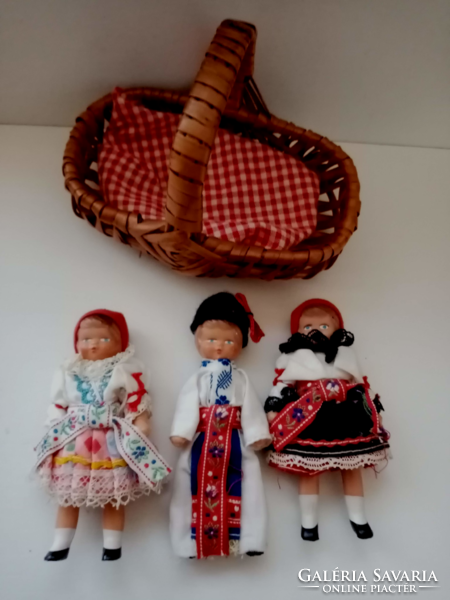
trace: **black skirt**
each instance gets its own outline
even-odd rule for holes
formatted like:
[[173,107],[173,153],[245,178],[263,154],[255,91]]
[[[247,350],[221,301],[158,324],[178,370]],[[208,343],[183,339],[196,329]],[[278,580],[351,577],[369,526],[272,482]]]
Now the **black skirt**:
[[269,465],[279,469],[304,474],[312,474],[331,469],[352,469],[364,466],[372,466],[386,460],[388,446],[387,437],[374,421],[371,409],[367,403],[364,393],[351,390],[344,401],[340,402],[333,400],[324,401],[313,422],[304,429],[294,441],[286,445],[281,451],[277,452],[271,446],[268,456]]

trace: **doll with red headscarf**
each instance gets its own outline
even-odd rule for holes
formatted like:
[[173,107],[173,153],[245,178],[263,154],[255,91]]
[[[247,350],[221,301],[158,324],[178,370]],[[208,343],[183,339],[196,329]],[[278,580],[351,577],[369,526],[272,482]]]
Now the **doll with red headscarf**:
[[143,494],[159,493],[163,482],[171,470],[148,438],[150,431],[151,403],[147,392],[141,363],[134,356],[134,348],[130,344],[127,324],[123,314],[99,308],[86,314],[76,324],[74,335],[75,357],[65,362],[56,373],[52,385],[52,402],[48,410],[47,433],[36,448],[38,457],[36,469],[44,485],[59,504],[54,541],[44,560],[55,561],[66,559],[76,530],[80,506],[103,507],[103,560],[116,560],[120,558],[125,504]]
[[266,512],[260,466],[255,452],[270,444],[271,440],[264,410],[245,372],[237,368],[234,362],[248,342],[249,330],[251,339],[257,343],[263,334],[256,323],[243,295],[222,292],[206,299],[200,306],[191,325],[198,352],[203,358],[200,368],[185,384],[178,399],[171,434],[171,442],[182,449],[174,480],[174,490],[170,511],[170,524],[173,549],[178,556],[200,559],[215,556],[244,555],[256,556],[264,553],[266,541]]
[[365,514],[361,467],[374,467],[387,460],[388,434],[383,428],[380,413],[383,409],[378,396],[373,397],[367,379],[361,375],[353,347],[354,335],[345,330],[342,315],[334,305],[323,299],[312,299],[298,306],[291,315],[291,336],[287,342],[280,345],[281,356],[277,359],[273,387],[265,405],[273,440],[273,446],[267,455],[269,465],[280,470],[299,475],[299,495],[302,523],[302,538],[311,542],[318,539],[318,509],[319,475],[328,470],[341,470],[346,503],[352,528],[360,539],[371,538],[373,534]]

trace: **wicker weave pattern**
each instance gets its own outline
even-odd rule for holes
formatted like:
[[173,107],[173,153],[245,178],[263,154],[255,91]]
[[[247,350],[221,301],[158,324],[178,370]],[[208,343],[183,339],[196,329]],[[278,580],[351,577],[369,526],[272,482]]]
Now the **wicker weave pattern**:
[[[211,276],[256,277],[268,280],[276,278],[287,279],[294,277],[309,278],[333,264],[356,227],[360,207],[358,178],[352,161],[342,150],[327,139],[275,117],[269,113],[252,78],[256,32],[252,25],[234,21],[224,21],[217,30],[189,94],[150,88],[134,88],[127,93],[151,108],[182,114],[170,156],[165,220],[143,220],[139,214],[118,210],[106,204],[98,191],[91,187],[91,183],[98,184],[97,172],[92,168],[97,159],[97,148],[102,139],[105,121],[111,116],[112,99],[109,95],[92,104],[77,120],[66,147],[63,165],[66,186],[71,193],[74,211],[102,232],[149,254],[184,274],[194,276]],[[234,133],[258,140],[302,161],[310,169],[317,173],[321,181],[317,232],[294,249],[277,251],[225,241],[202,234],[202,197],[203,181],[213,142],[219,125]]]

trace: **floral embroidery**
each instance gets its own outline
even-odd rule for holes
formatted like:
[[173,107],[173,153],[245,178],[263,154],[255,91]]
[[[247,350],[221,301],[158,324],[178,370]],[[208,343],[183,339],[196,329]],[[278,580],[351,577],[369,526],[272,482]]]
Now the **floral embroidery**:
[[[158,466],[156,466],[152,467],[152,477],[154,481],[159,481],[165,478],[166,477],[168,472],[171,470],[161,465]],[[155,462],[157,461],[153,461],[151,462]]]
[[92,404],[95,400],[95,395],[91,384],[89,380],[82,380],[77,374],[73,375],[77,385],[77,391],[80,392],[82,398],[81,399],[83,404]]
[[230,404],[230,402],[227,398],[226,396],[222,395],[217,399],[216,400],[216,404],[221,405]]
[[100,405],[93,405],[90,410],[90,420],[92,425],[98,425],[99,427],[103,427],[107,425],[107,423],[103,421],[103,417],[107,416],[107,410],[103,403]]
[[214,442],[210,445],[209,452],[213,458],[222,458],[224,454],[224,448],[223,444],[219,444],[218,442]]
[[209,484],[208,484],[205,491],[205,496],[212,499],[216,497],[218,493],[216,486]]
[[135,450],[132,452],[132,456],[140,463],[143,459],[148,457],[149,453],[148,449],[144,446],[136,446]]
[[99,385],[99,394],[101,398],[103,405],[103,400],[104,392],[111,378],[112,374],[113,373],[106,373],[104,377],[102,379]]
[[329,397],[332,397],[338,393],[340,388],[337,380],[329,380],[326,386],[326,389],[330,392]]
[[229,450],[231,442],[232,431],[239,428],[238,409],[234,407],[215,404],[200,410],[201,419],[197,431],[205,431],[205,437],[203,449],[198,463],[198,487],[197,496],[193,496],[192,509],[192,526],[196,528],[195,536],[197,549],[197,558],[203,558],[216,555],[229,555],[229,544],[230,534],[229,527],[239,527],[239,521],[230,516],[228,506],[230,495],[230,490],[226,488],[227,474],[230,463],[230,455]]
[[82,404],[95,404],[99,406],[103,406],[104,402],[103,398],[105,389],[108,385],[112,375],[112,371],[105,373],[98,384],[97,394],[91,382],[89,379],[82,379],[78,374],[73,374],[73,376],[77,386],[77,390],[81,395]]
[[215,502],[212,501],[218,496],[218,491],[216,487],[216,486],[209,484],[206,486],[205,494],[206,498],[207,498],[204,503],[208,510],[212,511],[213,512],[216,507],[219,503],[218,500]]
[[219,529],[219,525],[208,524],[207,525],[204,529],[204,533],[210,540],[217,539],[218,537]]
[[209,381],[209,404],[215,404],[222,405],[231,403],[233,396],[233,365],[230,359],[218,359],[216,360],[203,360],[201,364],[205,370],[205,374]]
[[292,413],[292,418],[298,423],[300,423],[302,419],[304,419],[305,418],[303,412],[304,411],[300,408],[294,408],[293,412]]
[[229,413],[228,412],[225,408],[221,408],[221,407],[215,411],[215,415],[217,419],[222,420],[226,419]]
[[[215,412],[214,415],[215,417],[213,423],[214,427],[219,430],[226,426],[227,424],[227,418],[229,414],[229,413],[226,409],[220,406]],[[213,432],[213,435],[217,435],[217,432]]]

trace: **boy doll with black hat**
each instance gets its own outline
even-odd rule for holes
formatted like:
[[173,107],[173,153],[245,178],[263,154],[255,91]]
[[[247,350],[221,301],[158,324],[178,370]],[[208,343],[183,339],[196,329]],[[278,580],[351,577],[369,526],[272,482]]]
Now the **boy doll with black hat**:
[[190,378],[181,391],[177,404],[170,438],[174,445],[183,449],[178,462],[170,511],[171,537],[175,553],[180,557],[199,558],[245,554],[252,556],[263,554],[266,543],[266,510],[259,462],[255,452],[267,446],[271,440],[264,410],[244,371],[236,367],[234,361],[248,342],[249,329],[251,339],[256,342],[264,335],[255,321],[244,295],[222,292],[206,299],[197,310],[191,329],[195,336],[196,347],[203,359],[199,371]]

